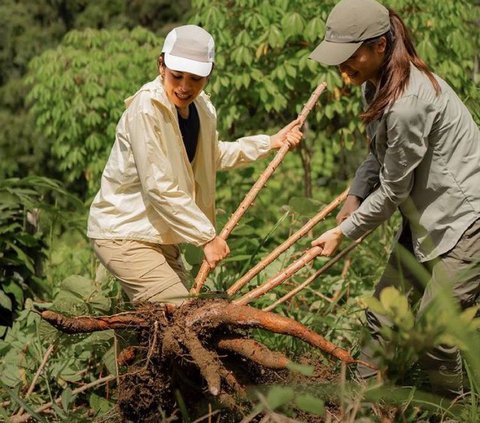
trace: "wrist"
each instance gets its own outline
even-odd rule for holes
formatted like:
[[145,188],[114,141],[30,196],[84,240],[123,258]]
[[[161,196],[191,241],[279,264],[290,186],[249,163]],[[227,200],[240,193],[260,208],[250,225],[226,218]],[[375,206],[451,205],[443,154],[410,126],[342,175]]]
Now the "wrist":
[[344,236],[344,234],[342,230],[340,225],[336,226],[333,230],[335,234],[339,237],[343,238]]
[[278,149],[277,141],[278,137],[275,135],[271,135],[270,138],[270,149],[273,150]]
[[204,248],[214,240],[217,236],[216,232],[212,237],[202,244],[199,246],[202,248]]

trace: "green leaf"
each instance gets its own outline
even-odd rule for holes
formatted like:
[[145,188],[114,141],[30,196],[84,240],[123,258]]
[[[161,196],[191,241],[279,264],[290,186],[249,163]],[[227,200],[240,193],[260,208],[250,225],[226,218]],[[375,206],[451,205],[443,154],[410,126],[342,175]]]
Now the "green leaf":
[[[60,332],[54,327],[42,319],[38,324],[38,334],[42,341],[46,343],[52,343],[57,340],[61,332]],[[62,335],[65,336],[67,335]]]
[[303,216],[311,216],[317,213],[321,208],[322,204],[316,200],[306,197],[292,197],[289,202],[289,206],[297,213]]
[[7,241],[6,245],[11,248],[16,252],[18,257],[28,270],[34,275],[35,271],[33,264],[33,259],[27,255],[24,251],[11,242]]
[[20,285],[16,283],[12,280],[11,279],[8,283],[4,284],[3,289],[6,294],[11,294],[14,296],[15,300],[18,304],[23,304],[24,300],[24,291]]
[[306,393],[306,394],[297,395],[295,398],[295,404],[297,408],[304,411],[315,415],[322,416],[324,415],[325,411],[324,401],[319,398],[317,398],[310,394]]
[[62,290],[68,292],[77,296],[81,298],[87,298],[91,295],[94,290],[93,281],[83,276],[77,275],[73,275],[68,277],[62,281],[60,286]]
[[471,323],[476,317],[480,309],[480,304],[476,306],[470,307],[466,309],[461,313],[460,318],[467,324]]
[[385,309],[379,300],[374,297],[370,296],[366,296],[359,299],[360,304],[364,307],[368,307],[372,312],[384,315],[386,314],[386,310]]
[[[12,363],[7,363],[2,365],[1,370],[0,382],[10,387],[14,387],[22,382],[22,379],[20,374],[20,370],[18,366]],[[14,354],[16,355],[16,351]]]
[[0,289],[0,306],[10,311],[12,311],[12,302],[10,298],[2,291]]
[[73,402],[75,398],[72,393],[72,391],[71,389],[67,387],[62,393],[61,396],[61,400],[62,408],[66,411],[68,410],[70,406]]
[[406,330],[412,329],[415,321],[412,311],[410,309],[406,296],[401,294],[395,287],[387,287],[380,292],[380,301],[389,316],[391,316],[395,322],[397,324]]
[[80,315],[87,314],[89,311],[88,306],[83,299],[72,293],[68,291],[60,291],[55,297],[52,306],[56,311],[68,313],[70,315]]
[[105,314],[109,312],[111,307],[112,303],[111,299],[106,296],[100,291],[95,291],[87,300],[88,305],[90,306],[93,312],[96,312],[101,314]]
[[113,346],[103,355],[102,360],[103,364],[104,364],[110,374],[115,375],[117,372],[117,361],[116,356],[115,345],[111,345]]
[[18,396],[18,395],[15,391],[11,389],[7,389],[9,396],[20,406],[26,411],[27,411],[30,416],[40,423],[48,423],[48,421],[40,415],[37,413],[35,411],[31,406]]
[[240,254],[236,255],[233,255],[228,257],[222,261],[222,263],[231,262],[237,262],[249,260],[252,256],[249,254]]
[[287,365],[287,368],[292,371],[299,373],[305,376],[313,376],[314,372],[314,367],[309,365],[305,365],[293,362],[289,362]]
[[183,249],[184,257],[188,264],[192,265],[196,265],[202,263],[204,256],[202,249],[191,244],[185,244],[182,249]]
[[94,393],[92,393],[89,397],[89,404],[92,409],[98,414],[103,414],[109,411],[112,406],[112,403],[103,397],[100,396]]
[[289,387],[275,386],[268,391],[267,397],[267,402],[270,409],[274,410],[284,405],[291,403],[295,395],[294,389]]

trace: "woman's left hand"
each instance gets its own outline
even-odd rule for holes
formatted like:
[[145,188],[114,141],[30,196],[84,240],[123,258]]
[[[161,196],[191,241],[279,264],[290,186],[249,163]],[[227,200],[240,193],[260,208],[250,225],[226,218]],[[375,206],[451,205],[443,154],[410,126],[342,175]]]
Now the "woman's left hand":
[[320,255],[325,256],[332,256],[335,252],[340,244],[344,236],[339,226],[338,226],[324,233],[319,237],[315,240],[311,242],[312,246],[316,246],[322,248]]
[[300,130],[300,124],[299,119],[296,119],[276,133],[276,134],[271,137],[271,145],[273,149],[278,149],[282,147],[286,142],[292,147],[297,146],[300,142],[304,134]]

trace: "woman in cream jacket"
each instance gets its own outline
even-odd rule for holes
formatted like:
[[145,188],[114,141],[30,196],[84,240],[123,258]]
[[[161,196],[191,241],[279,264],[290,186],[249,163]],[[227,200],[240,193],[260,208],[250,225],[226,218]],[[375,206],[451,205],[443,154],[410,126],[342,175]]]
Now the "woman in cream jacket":
[[173,29],[167,36],[159,61],[159,77],[145,85],[134,95],[126,100],[126,109],[118,123],[115,142],[102,176],[101,187],[91,206],[88,224],[88,235],[92,240],[95,253],[104,266],[117,278],[132,301],[159,301],[178,304],[189,294],[185,285],[187,279],[177,244],[189,243],[203,248],[205,258],[212,268],[230,253],[226,242],[215,234],[215,192],[216,170],[233,168],[266,156],[273,149],[280,148],[285,141],[296,146],[302,135],[295,121],[273,136],[260,135],[241,138],[235,142],[223,142],[218,140],[215,109],[203,89],[213,68],[214,54],[214,41],[210,34],[201,28],[192,24]]

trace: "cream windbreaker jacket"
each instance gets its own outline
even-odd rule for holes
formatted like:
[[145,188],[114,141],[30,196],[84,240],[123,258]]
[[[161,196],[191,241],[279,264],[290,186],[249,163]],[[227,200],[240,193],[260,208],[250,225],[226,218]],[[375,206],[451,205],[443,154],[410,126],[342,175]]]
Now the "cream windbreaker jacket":
[[199,114],[200,130],[195,159],[190,165],[180,131],[175,107],[168,99],[163,87],[161,78],[157,77],[154,81],[147,83],[133,96],[126,100],[126,109],[117,126],[115,142],[101,179],[101,187],[90,208],[87,236],[94,239],[132,239],[163,244],[191,243],[199,247],[215,237],[215,193],[216,171],[236,167],[267,155],[271,148],[270,136],[260,135],[242,138],[234,142],[219,142],[216,127],[216,112],[207,95],[203,91],[194,101]]

